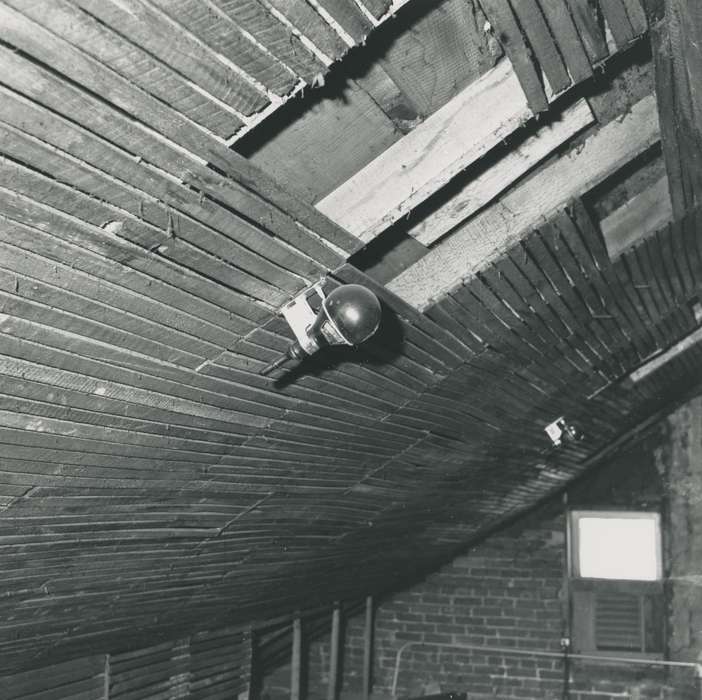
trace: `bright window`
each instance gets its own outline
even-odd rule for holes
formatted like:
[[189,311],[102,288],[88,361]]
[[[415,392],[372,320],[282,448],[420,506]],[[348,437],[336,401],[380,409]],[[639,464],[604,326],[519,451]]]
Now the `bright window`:
[[572,516],[572,565],[574,575],[584,578],[645,581],[658,581],[661,577],[660,519],[658,513],[607,511],[573,511]]

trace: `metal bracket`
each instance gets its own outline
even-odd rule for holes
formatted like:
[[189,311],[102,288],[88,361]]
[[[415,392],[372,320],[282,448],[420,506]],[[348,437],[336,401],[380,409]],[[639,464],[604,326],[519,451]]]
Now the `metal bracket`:
[[307,332],[316,319],[317,313],[312,308],[308,300],[315,292],[322,302],[325,298],[323,287],[324,280],[321,280],[311,287],[305,290],[279,310],[293,332],[299,345],[307,354],[311,354],[319,348]]

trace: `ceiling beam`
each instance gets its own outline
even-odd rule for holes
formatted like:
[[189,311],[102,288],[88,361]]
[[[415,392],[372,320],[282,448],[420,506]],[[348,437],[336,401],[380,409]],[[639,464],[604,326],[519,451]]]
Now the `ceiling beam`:
[[692,332],[688,334],[674,345],[636,369],[629,376],[634,383],[639,382],[662,367],[676,357],[685,351],[698,343],[702,342],[702,327],[699,327]]
[[429,246],[488,204],[497,196],[568,140],[594,122],[595,118],[586,100],[581,99],[551,121],[545,124],[532,136],[517,144],[495,163],[470,179],[458,192],[453,193],[450,199],[416,223],[410,226],[407,232],[425,246]]
[[687,211],[702,202],[702,5],[696,0],[649,0],[649,4],[663,7],[666,14],[652,25],[651,34],[656,76],[656,89],[660,114],[662,147],[668,175],[672,205],[676,217],[680,217]]
[[318,203],[317,208],[364,243],[368,242],[443,186],[458,173],[477,160],[532,117],[532,113],[509,61],[502,61],[493,69],[463,90],[453,99]]
[[612,121],[587,139],[580,147],[563,156],[472,218],[437,245],[425,256],[389,283],[388,288],[411,305],[421,309],[468,277],[511,244],[520,239],[528,229],[545,220],[567,201],[583,194],[658,141],[659,131],[655,98],[650,96],[636,103],[623,118]]
[[664,176],[635,196],[601,220],[600,226],[609,256],[613,259],[619,255],[637,241],[657,231],[673,220],[673,215],[669,192],[668,178]]

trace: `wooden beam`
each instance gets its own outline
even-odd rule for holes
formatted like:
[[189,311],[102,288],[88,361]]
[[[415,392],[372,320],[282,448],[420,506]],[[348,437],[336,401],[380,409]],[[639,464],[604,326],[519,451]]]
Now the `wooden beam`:
[[532,116],[519,83],[508,61],[502,61],[493,69],[461,92],[457,96],[317,204],[317,209],[365,243],[369,241],[436,191],[459,172],[482,156]]
[[363,685],[363,700],[369,700],[372,683],[372,657],[373,639],[374,605],[372,596],[367,596],[365,604],[365,618],[364,641],[363,664],[363,675],[362,679]]
[[530,106],[534,113],[542,112],[548,110],[548,99],[545,92],[540,71],[535,66],[532,56],[531,48],[527,44],[511,7],[505,0],[481,0],[481,4],[488,18],[491,30],[500,43],[513,65],[520,82],[526,95]]
[[338,684],[338,677],[339,669],[341,618],[341,610],[338,602],[333,609],[330,646],[330,662],[327,692],[327,700],[336,700]]
[[702,327],[698,327],[665,351],[650,360],[632,372],[628,377],[635,383],[641,381],[651,374],[656,371],[682,353],[702,341]]
[[633,197],[622,206],[612,212],[600,222],[601,229],[610,259],[616,258],[636,241],[647,236],[661,228],[671,221],[673,217],[673,213],[668,186],[668,178],[664,176],[652,185]]
[[492,166],[470,181],[459,191],[451,196],[449,201],[409,228],[407,232],[423,244],[429,246],[446,233],[491,202],[494,198],[571,137],[594,122],[594,116],[586,100],[582,99],[570,107],[553,121],[540,128],[536,134],[518,145]]
[[110,664],[110,654],[105,654],[104,659],[103,682],[103,692],[104,700],[110,700],[111,669]]
[[292,627],[292,644],[291,667],[291,687],[290,696],[291,700],[300,700],[301,682],[302,644],[302,633],[301,618],[297,617],[293,620]]
[[686,211],[702,202],[702,86],[702,6],[695,0],[665,0],[665,17],[654,25],[651,32],[656,72],[656,85],[662,129],[662,146],[668,172],[673,206],[676,217],[681,217]]
[[659,131],[655,98],[650,96],[635,104],[623,119],[610,122],[586,140],[584,144],[537,174],[504,197],[475,216],[411,267],[388,284],[388,288],[416,308],[424,308],[435,298],[448,291],[522,237],[527,229],[546,219],[568,200],[580,196],[658,141]]

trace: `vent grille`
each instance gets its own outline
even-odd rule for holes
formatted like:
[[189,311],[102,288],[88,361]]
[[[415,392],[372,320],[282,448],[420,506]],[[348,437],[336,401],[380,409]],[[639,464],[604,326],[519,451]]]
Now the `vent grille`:
[[595,649],[603,651],[631,651],[651,653],[658,653],[662,651],[663,643],[663,622],[662,599],[660,593],[625,593],[605,591],[598,591],[595,596],[594,607]]
[[644,643],[642,611],[642,597],[637,595],[599,592],[596,597],[595,606],[595,624],[596,646],[598,650],[618,650],[643,651]]

